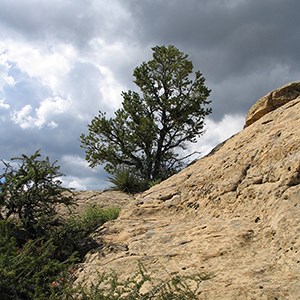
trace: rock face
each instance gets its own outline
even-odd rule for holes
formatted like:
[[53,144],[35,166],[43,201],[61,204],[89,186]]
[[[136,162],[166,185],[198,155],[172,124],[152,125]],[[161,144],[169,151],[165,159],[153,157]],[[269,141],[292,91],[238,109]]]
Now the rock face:
[[[171,274],[193,274],[206,271],[214,277],[199,284],[199,299],[300,299],[300,97],[288,93],[281,96],[281,91],[290,89],[297,90],[300,85],[293,83],[267,95],[263,103],[255,105],[248,120],[248,127],[227,141],[212,154],[203,158],[187,168],[137,197],[124,207],[119,218],[106,224],[97,230],[97,237],[103,241],[104,246],[88,254],[77,272],[78,281],[94,282],[98,272],[107,272],[113,269],[124,277],[130,276],[136,272],[138,260],[155,276],[163,278]],[[267,104],[270,98],[279,100],[283,105],[272,111]],[[269,113],[262,116],[262,110]]]
[[[104,191],[77,191],[73,192],[72,197],[73,195],[75,201],[75,205],[70,208],[73,213],[78,214],[82,213],[86,209],[90,206],[94,206],[95,205],[101,208],[115,207],[122,208],[129,202],[134,199],[133,196],[117,191],[109,190]],[[69,217],[69,207],[68,210],[65,206],[61,205],[58,208],[58,213],[65,217]]]
[[117,191],[108,190],[106,191],[83,191],[74,193],[74,197],[77,205],[74,211],[79,213],[84,210],[89,206],[97,205],[102,208],[112,207],[113,206],[121,208],[125,206],[129,201],[133,200],[133,196]]
[[292,82],[281,87],[269,93],[263,97],[258,100],[252,107],[247,114],[245,127],[246,127],[257,121],[259,119],[266,114],[274,110],[292,100],[300,96],[300,82]]

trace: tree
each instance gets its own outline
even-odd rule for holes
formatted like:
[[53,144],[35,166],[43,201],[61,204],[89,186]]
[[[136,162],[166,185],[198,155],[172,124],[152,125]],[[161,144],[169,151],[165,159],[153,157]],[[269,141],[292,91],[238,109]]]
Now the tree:
[[66,194],[67,189],[61,186],[62,182],[57,178],[62,175],[59,171],[59,166],[55,166],[56,162],[51,164],[48,157],[45,159],[40,159],[41,154],[37,151],[31,156],[27,156],[23,154],[21,158],[13,158],[12,161],[21,161],[16,170],[8,162],[3,162],[5,166],[5,172],[0,177],[5,179],[1,185],[0,198],[0,219],[8,219],[11,217],[17,217],[21,223],[23,228],[30,238],[35,238],[41,234],[50,226],[54,224],[57,219],[57,215],[56,208],[58,204],[71,205],[73,201],[70,193]]
[[199,71],[195,72],[195,79],[190,79],[193,72],[193,64],[188,59],[188,55],[181,52],[174,46],[157,46],[153,49],[153,59],[142,64],[134,70],[134,81],[141,91],[141,95],[134,91],[122,92],[123,101],[122,108],[117,110],[114,118],[107,118],[105,113],[100,111],[88,126],[89,134],[81,134],[81,146],[86,152],[86,159],[91,167],[101,164],[105,164],[105,170],[109,173],[114,175],[124,169],[133,173],[141,179],[148,182],[154,180],[165,179],[182,168],[184,160],[189,156],[181,157],[179,149],[185,150],[188,142],[196,142],[197,137],[203,134],[204,118],[212,111],[204,106],[210,103],[207,99],[211,92],[205,85],[205,79]]

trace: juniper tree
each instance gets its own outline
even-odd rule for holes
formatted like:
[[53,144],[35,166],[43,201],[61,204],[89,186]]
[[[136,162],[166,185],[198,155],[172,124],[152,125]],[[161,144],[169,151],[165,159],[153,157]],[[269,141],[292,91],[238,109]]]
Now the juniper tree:
[[93,167],[104,163],[106,172],[115,175],[122,170],[127,170],[142,180],[148,181],[165,179],[182,168],[184,160],[188,157],[181,154],[189,142],[195,143],[198,136],[203,135],[204,119],[212,110],[205,106],[211,102],[207,99],[211,91],[205,86],[205,79],[199,71],[193,72],[193,64],[188,59],[188,55],[180,51],[174,46],[157,46],[153,49],[153,57],[149,62],[144,62],[133,71],[134,82],[139,88],[141,93],[130,90],[122,93],[123,100],[121,108],[116,111],[114,117],[108,118],[105,113],[100,111],[94,118],[88,126],[89,134],[81,134],[81,145],[86,153],[86,161]]

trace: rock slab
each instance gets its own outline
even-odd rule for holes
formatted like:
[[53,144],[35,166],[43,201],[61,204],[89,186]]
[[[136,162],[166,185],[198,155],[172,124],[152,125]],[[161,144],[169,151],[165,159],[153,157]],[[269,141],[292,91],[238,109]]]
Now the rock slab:
[[[102,241],[104,246],[89,253],[77,272],[77,280],[89,284],[96,280],[98,272],[108,272],[113,269],[125,278],[135,274],[139,260],[156,278],[165,278],[172,274],[186,275],[204,272],[212,274],[212,278],[199,284],[198,299],[300,299],[300,97],[291,96],[292,99],[280,100],[283,105],[261,116],[249,126],[228,140],[211,155],[206,156],[187,168],[137,197],[125,206],[117,220],[109,222],[97,230],[95,237]],[[281,96],[276,92],[276,100]]]
[[255,122],[263,116],[268,113],[274,110],[290,101],[295,99],[300,96],[300,82],[292,82],[281,87],[269,93],[263,97],[258,100],[251,108],[247,114],[245,127],[247,127]]

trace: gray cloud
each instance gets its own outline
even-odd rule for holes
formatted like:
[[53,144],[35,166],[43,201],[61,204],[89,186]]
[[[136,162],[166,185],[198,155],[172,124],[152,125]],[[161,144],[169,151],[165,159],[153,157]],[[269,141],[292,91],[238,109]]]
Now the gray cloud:
[[58,40],[76,45],[80,49],[84,49],[89,46],[90,41],[97,37],[105,38],[107,40],[118,38],[123,39],[131,35],[132,31],[132,27],[130,21],[130,13],[124,10],[121,2],[114,0],[109,1],[103,0],[84,0],[76,1],[68,0],[62,1],[58,0],[50,1],[39,1],[38,3],[34,1],[10,0],[2,0],[0,6],[0,22],[3,26],[0,30],[1,37],[6,37],[15,35],[26,40],[34,40],[41,41]]
[[62,171],[68,176],[64,178],[65,185],[91,189],[104,188],[106,174],[101,167],[91,171],[85,162],[79,139],[80,134],[87,131],[87,124],[99,110],[106,111],[111,116],[121,102],[121,91],[136,88],[132,81],[132,70],[142,62],[151,58],[151,46],[173,44],[190,56],[195,68],[203,73],[207,84],[212,90],[211,94],[213,113],[207,121],[207,134],[192,148],[199,147],[203,153],[241,127],[241,121],[252,104],[261,96],[287,82],[299,80],[300,71],[300,20],[298,16],[300,2],[295,0],[190,0],[186,1],[140,0],[81,0],[77,1],[65,0],[41,1],[1,0],[0,8],[0,158],[7,160],[22,153],[30,154],[39,149],[62,166]]
[[[300,25],[298,14],[300,3],[294,0],[282,1],[220,1],[216,0],[204,1],[163,1],[131,1],[130,9],[134,10],[137,24],[140,24],[139,31],[139,36],[146,44],[175,44],[189,54],[196,68],[201,70],[207,79],[207,84],[216,92],[213,105],[215,118],[221,118],[223,113],[245,113],[249,107],[249,101],[255,101],[257,97],[261,96],[271,88],[299,78],[300,50],[300,38],[298,29]],[[277,76],[268,77],[271,72],[277,72]],[[238,91],[233,98],[232,93],[234,89]],[[223,88],[229,84],[230,88]],[[240,86],[245,87],[243,92]],[[222,85],[223,91],[219,91]]]

